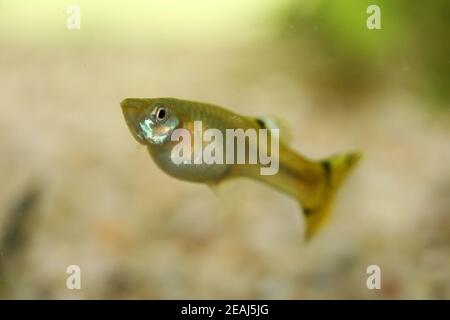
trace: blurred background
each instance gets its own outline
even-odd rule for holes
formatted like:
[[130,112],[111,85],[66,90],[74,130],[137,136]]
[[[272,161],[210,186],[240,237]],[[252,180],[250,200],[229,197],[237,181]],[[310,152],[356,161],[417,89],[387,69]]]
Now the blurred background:
[[[379,298],[450,299],[450,1],[434,0],[426,4],[418,0],[234,0],[62,1],[0,0],[0,246],[0,298],[197,299],[201,298],[300,299]],[[118,103],[126,97],[161,97],[165,96],[211,102],[248,115],[276,114],[287,121],[294,133],[293,148],[315,159],[351,149],[363,150],[364,158],[340,192],[331,221],[309,244],[303,241],[304,223],[295,200],[257,182],[237,179],[224,185],[222,200],[205,186],[176,180],[161,172],[128,132]],[[80,265],[82,290],[66,289],[66,268],[70,265]],[[366,268],[373,264],[381,266],[381,290],[366,289]],[[381,30],[368,30],[366,8],[373,3],[381,8]],[[73,3],[81,8],[81,29],[67,29],[67,7]]]

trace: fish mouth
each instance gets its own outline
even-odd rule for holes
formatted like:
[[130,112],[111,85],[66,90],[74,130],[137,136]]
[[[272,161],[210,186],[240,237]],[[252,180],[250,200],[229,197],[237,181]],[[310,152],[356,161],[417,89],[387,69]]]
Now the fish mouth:
[[123,114],[128,127],[135,139],[141,144],[145,144],[145,140],[142,136],[140,131],[139,124],[141,120],[143,112],[144,112],[146,107],[150,104],[150,99],[131,98],[127,98],[120,103]]
[[133,98],[127,98],[120,102],[122,111],[127,121],[137,121],[138,119],[143,113],[150,104],[151,106],[151,100],[149,99]]
[[122,110],[133,111],[138,111],[142,110],[151,103],[150,99],[134,98],[126,98],[120,103]]
[[151,118],[148,112],[148,107],[152,105],[152,99],[132,98],[127,98],[120,103],[125,120],[129,129],[136,140],[140,143],[145,145],[154,144],[163,144],[166,140],[170,138],[170,133],[172,129],[171,125],[176,126],[178,125],[178,120],[170,119],[166,121],[166,125],[162,125],[154,122]]

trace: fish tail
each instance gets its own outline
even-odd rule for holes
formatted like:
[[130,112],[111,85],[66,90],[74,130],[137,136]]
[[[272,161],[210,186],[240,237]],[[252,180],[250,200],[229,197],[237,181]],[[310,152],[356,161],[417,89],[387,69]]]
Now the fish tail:
[[357,152],[347,152],[349,153],[339,154],[325,159],[320,162],[324,170],[324,187],[320,197],[315,205],[311,208],[302,206],[306,217],[306,238],[309,239],[327,222],[330,217],[335,196],[340,186],[353,167],[357,164],[361,157],[361,153]]

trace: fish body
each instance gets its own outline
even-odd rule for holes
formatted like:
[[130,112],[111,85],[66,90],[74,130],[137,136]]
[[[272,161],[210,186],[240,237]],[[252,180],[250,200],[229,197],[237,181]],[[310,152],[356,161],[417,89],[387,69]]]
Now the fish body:
[[[214,129],[226,136],[228,130],[254,130],[269,129],[274,126],[267,119],[243,116],[218,106],[205,103],[169,98],[156,98],[154,99],[126,99],[122,101],[121,106],[128,127],[137,141],[146,146],[155,163],[165,172],[175,178],[187,181],[205,183],[211,185],[216,185],[228,179],[239,177],[246,177],[258,180],[294,197],[301,205],[306,218],[306,237],[311,237],[327,220],[331,211],[331,207],[336,190],[349,171],[359,161],[360,153],[352,152],[334,156],[320,161],[313,161],[291,149],[288,144],[281,139],[276,151],[272,146],[272,140],[278,138],[271,132],[266,143],[260,144],[261,136],[257,136],[256,140],[245,139],[246,150],[261,151],[257,149],[265,148],[267,153],[273,155],[275,151],[279,165],[278,173],[269,175],[261,174],[261,168],[267,166],[260,163],[217,163],[209,164],[204,162],[194,163],[173,163],[173,150],[179,142],[171,137],[179,129],[184,129],[194,137],[196,133],[196,121],[201,121],[202,130]],[[205,148],[212,142],[208,141],[201,141],[202,147]],[[222,152],[226,155],[230,150],[223,147]]]

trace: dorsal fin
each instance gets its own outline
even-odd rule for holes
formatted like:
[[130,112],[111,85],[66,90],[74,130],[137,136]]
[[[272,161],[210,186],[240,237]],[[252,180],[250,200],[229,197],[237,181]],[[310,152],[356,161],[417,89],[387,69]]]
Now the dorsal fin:
[[261,127],[261,128],[268,129],[279,129],[280,131],[280,141],[287,145],[291,144],[292,138],[292,133],[289,127],[284,120],[276,116],[271,115],[269,116],[259,116],[255,118],[257,122]]

